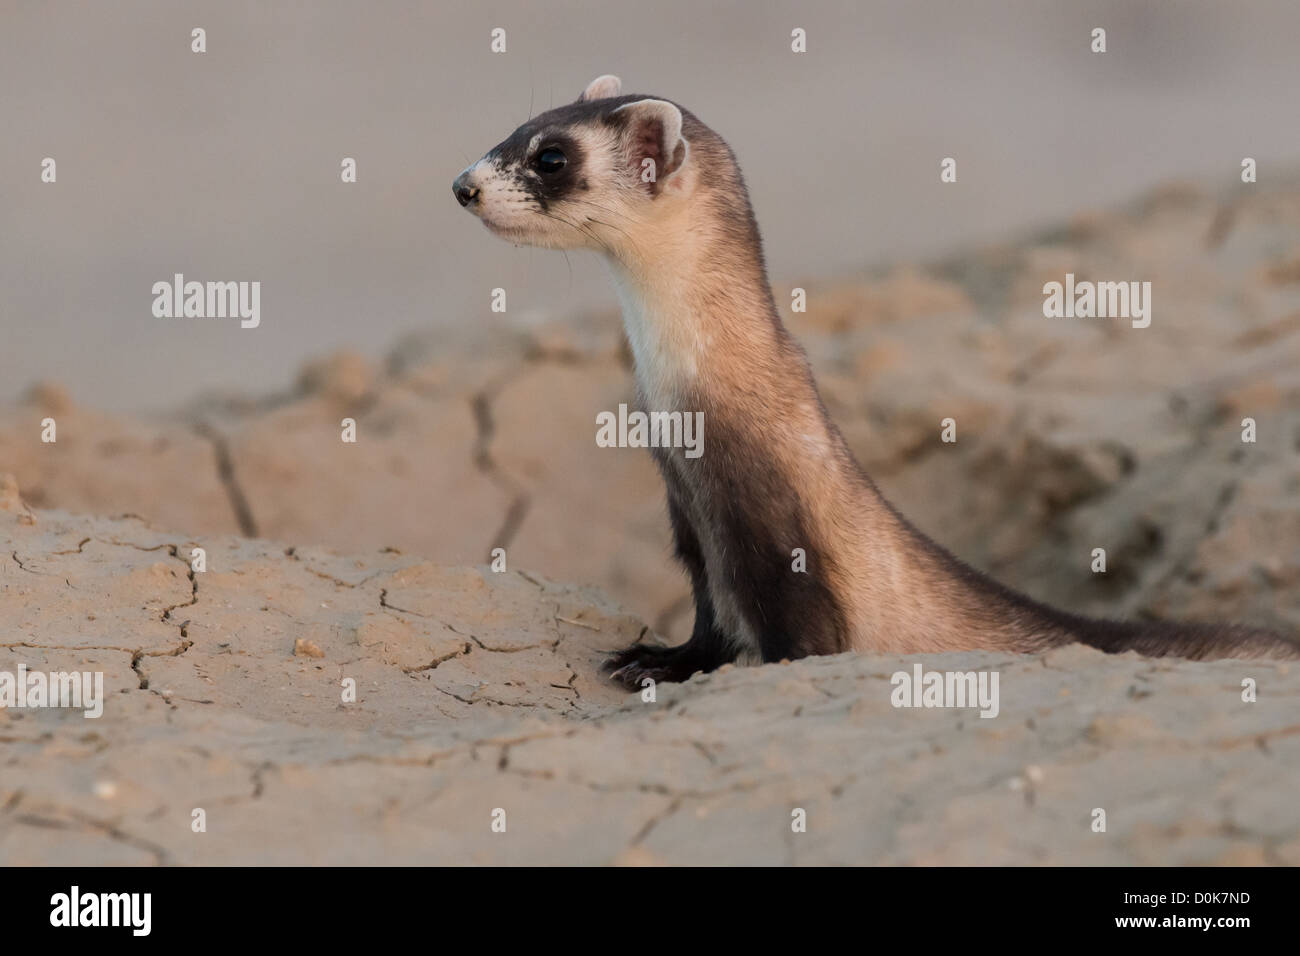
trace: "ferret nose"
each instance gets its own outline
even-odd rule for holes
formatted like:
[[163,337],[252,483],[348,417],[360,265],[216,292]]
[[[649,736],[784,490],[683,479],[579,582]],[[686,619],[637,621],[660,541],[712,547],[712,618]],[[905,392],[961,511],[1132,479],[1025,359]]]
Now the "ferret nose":
[[472,202],[476,201],[480,193],[479,188],[470,184],[469,172],[467,171],[457,177],[453,184],[453,192],[457,200],[462,207],[466,207]]

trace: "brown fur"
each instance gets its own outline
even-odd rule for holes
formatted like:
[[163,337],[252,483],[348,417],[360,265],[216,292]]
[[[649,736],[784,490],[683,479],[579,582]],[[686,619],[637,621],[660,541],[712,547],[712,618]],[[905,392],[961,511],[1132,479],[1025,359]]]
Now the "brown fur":
[[[672,650],[634,646],[614,660],[615,675],[633,687],[643,678],[680,679],[728,660],[762,661],[855,649],[879,654],[979,649],[1029,652],[1078,640],[1109,651],[1135,650],[1154,656],[1300,658],[1300,646],[1274,633],[1243,627],[1093,621],[1029,600],[968,567],[916,530],[889,505],[858,466],[819,397],[805,354],[780,321],[766,275],[761,241],[740,170],[726,142],[680,106],[681,141],[660,140],[676,114],[656,98],[624,96],[583,101],[534,119],[492,153],[496,169],[538,192],[538,209],[574,232],[548,224],[537,244],[594,247],[605,254],[619,287],[643,408],[661,411],[705,412],[705,455],[689,460],[680,449],[657,449],[680,558],[692,576],[698,619],[690,642]],[[527,163],[523,144],[569,135],[584,167],[579,185],[545,194],[526,170],[502,161]],[[643,188],[634,175],[643,157],[672,157],[663,178]],[[516,239],[527,212],[516,213],[502,233]],[[792,571],[792,550],[806,551],[807,572]],[[610,181],[590,184],[594,167]]]

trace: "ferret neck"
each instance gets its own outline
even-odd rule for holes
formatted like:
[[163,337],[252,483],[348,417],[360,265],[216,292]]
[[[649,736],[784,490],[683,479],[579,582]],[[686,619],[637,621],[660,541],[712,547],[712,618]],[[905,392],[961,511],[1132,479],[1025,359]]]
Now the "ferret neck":
[[616,282],[640,387],[647,402],[672,401],[674,396],[705,389],[722,368],[736,371],[744,363],[757,361],[770,366],[782,335],[755,232],[752,241],[744,241],[719,218],[713,202],[686,203],[681,210],[620,245],[607,259]]

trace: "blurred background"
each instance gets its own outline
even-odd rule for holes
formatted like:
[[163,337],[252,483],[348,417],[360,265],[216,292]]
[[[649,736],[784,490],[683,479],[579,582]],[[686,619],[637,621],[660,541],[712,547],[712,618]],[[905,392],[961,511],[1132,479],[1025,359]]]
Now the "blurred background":
[[[1242,155],[1256,157],[1265,176],[1300,158],[1300,125],[1295,122],[1300,5],[1291,0],[1048,3],[1040,0],[706,3],[687,0],[572,2],[130,0],[108,3],[4,0],[0,13],[0,400],[12,399],[36,379],[60,380],[81,400],[114,410],[159,409],[212,388],[243,391],[284,388],[305,359],[344,345],[378,357],[413,329],[481,341],[483,347],[533,309],[564,311],[613,302],[601,265],[589,256],[507,247],[462,214],[449,193],[453,175],[533,113],[572,100],[597,73],[617,72],[626,88],[680,100],[732,142],[748,179],[775,280],[833,275],[904,259],[928,259],[1135,195],[1176,174],[1233,182]],[[262,327],[246,332],[230,321],[154,319],[150,287],[177,272],[197,280],[261,280]],[[511,313],[488,311],[488,289],[507,287]],[[343,156],[357,158],[360,182],[345,187],[338,177]],[[940,188],[939,160],[958,158],[958,184]],[[790,53],[790,30],[798,25],[808,33],[808,53]],[[1109,31],[1105,56],[1088,50],[1093,26]],[[57,160],[58,185],[40,183],[40,161]],[[190,53],[190,30],[207,29],[207,53]],[[490,53],[489,32],[507,30],[508,53]]]

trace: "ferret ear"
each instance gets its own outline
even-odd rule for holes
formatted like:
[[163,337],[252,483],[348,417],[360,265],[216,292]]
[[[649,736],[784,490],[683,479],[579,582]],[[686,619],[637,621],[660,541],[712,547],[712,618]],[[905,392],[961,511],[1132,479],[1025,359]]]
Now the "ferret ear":
[[657,195],[662,184],[684,166],[689,152],[689,145],[682,135],[683,118],[678,107],[666,100],[646,99],[630,103],[616,109],[613,114],[624,121],[624,138],[629,164],[640,180],[648,185],[652,194]]
[[621,79],[614,75],[606,74],[598,77],[591,82],[577,101],[584,102],[614,97],[618,96],[621,91]]

